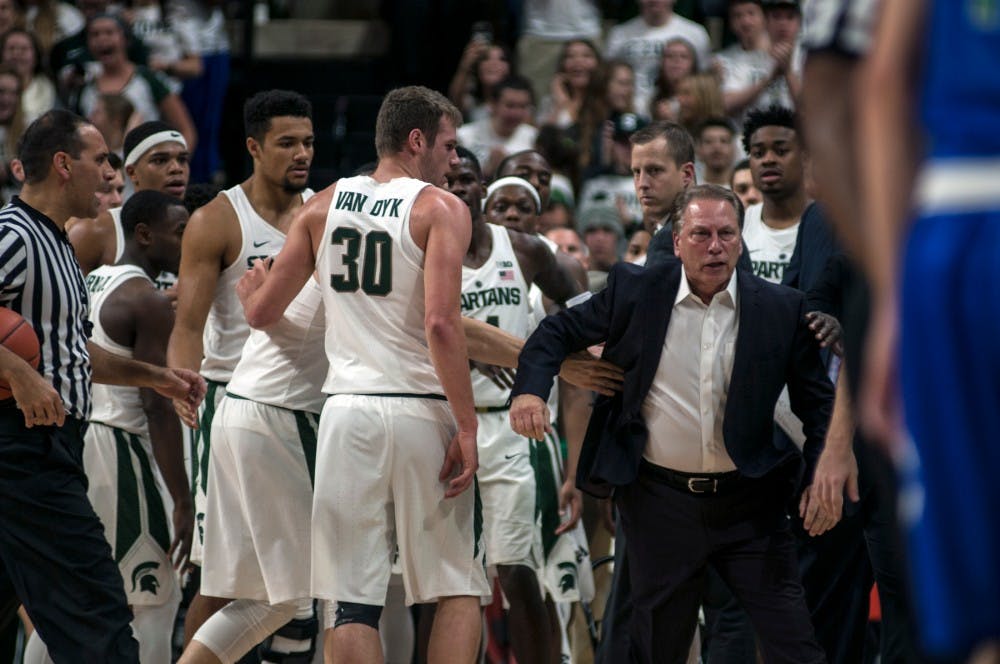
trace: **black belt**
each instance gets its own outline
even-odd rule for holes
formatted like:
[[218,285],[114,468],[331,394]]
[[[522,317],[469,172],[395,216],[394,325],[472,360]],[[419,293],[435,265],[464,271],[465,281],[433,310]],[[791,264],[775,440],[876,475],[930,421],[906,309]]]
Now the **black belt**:
[[678,490],[693,494],[713,494],[724,493],[738,485],[743,477],[737,470],[723,473],[690,473],[677,471],[650,463],[643,458],[640,465],[640,472],[655,481],[660,482]]
[[479,414],[492,413],[505,412],[510,410],[509,404],[504,406],[475,406],[475,412]]

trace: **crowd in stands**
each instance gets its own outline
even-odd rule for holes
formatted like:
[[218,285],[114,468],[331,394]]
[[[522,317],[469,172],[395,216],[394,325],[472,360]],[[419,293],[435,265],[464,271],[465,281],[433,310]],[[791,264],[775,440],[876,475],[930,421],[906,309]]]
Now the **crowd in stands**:
[[204,183],[220,177],[218,142],[222,100],[228,80],[228,46],[221,5],[201,0],[130,0],[122,3],[105,0],[78,0],[75,4],[59,0],[0,0],[0,191],[5,201],[20,188],[8,168],[20,133],[32,121],[52,108],[66,108],[88,118],[100,128],[112,150],[121,156],[122,140],[127,130],[149,120],[164,120],[183,133],[193,152],[192,180]]
[[459,130],[459,141],[479,158],[488,179],[504,156],[533,147],[548,156],[554,167],[553,197],[542,217],[546,226],[570,228],[583,235],[585,244],[592,252],[604,240],[594,229],[605,228],[616,238],[616,259],[623,259],[634,233],[641,230],[642,211],[631,180],[629,136],[654,120],[681,124],[695,138],[697,181],[731,187],[734,168],[746,156],[740,142],[746,113],[775,105],[792,109],[800,86],[802,14],[797,2],[783,1],[735,0],[728,3],[727,25],[735,40],[728,46],[713,42],[704,26],[677,13],[669,0],[638,0],[638,16],[608,28],[597,3],[587,0],[563,3],[528,2],[524,2],[525,28],[515,45],[485,41],[490,35],[477,32],[464,50],[449,88],[449,96],[464,113],[467,124]]

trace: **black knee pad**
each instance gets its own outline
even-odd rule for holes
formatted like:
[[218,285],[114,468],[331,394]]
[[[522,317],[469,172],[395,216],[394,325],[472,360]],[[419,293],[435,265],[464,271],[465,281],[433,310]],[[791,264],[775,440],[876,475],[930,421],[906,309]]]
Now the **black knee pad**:
[[338,606],[336,613],[335,628],[346,624],[363,624],[378,630],[379,626],[379,622],[383,607],[379,606],[348,602],[338,602]]
[[[316,638],[320,630],[319,621],[316,615],[314,602],[313,616],[309,618],[291,620],[262,642],[258,648],[258,656],[262,662],[266,662],[270,664],[311,664],[316,650]],[[308,649],[289,653],[275,650],[273,646],[273,636],[280,636],[294,641],[309,642]]]

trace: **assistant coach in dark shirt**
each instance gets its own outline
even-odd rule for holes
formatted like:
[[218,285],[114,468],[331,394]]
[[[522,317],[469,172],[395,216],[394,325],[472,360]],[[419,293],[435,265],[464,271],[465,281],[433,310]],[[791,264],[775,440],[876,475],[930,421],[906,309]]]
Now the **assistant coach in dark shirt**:
[[[756,629],[765,661],[804,664],[826,661],[815,640],[796,567],[786,508],[795,490],[816,464],[830,415],[834,393],[805,320],[804,295],[735,269],[742,247],[739,226],[742,205],[731,191],[710,184],[689,188],[680,198],[673,234],[678,259],[644,269],[620,264],[610,272],[607,288],[582,304],[547,318],[527,341],[520,357],[511,412],[512,427],[521,434],[539,438],[548,420],[544,399],[565,355],[605,341],[604,358],[626,369],[624,391],[613,397],[600,397],[595,405],[578,464],[579,488],[599,496],[614,495],[628,543],[627,553],[634,606],[630,627],[630,660],[652,664],[685,662],[693,635],[707,564],[714,567],[748,611]],[[782,450],[773,443],[773,414],[777,397],[787,382],[793,411],[802,419],[807,439],[803,454],[794,446]]]

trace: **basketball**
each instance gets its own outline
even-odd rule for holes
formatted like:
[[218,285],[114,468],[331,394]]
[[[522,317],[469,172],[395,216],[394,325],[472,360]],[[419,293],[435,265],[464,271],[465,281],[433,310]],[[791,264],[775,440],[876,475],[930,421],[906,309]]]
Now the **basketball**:
[[[34,368],[38,368],[40,357],[40,346],[38,338],[32,326],[20,314],[6,307],[0,307],[0,344],[24,359]],[[0,400],[11,398],[12,394],[7,383],[0,379]]]

